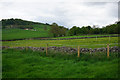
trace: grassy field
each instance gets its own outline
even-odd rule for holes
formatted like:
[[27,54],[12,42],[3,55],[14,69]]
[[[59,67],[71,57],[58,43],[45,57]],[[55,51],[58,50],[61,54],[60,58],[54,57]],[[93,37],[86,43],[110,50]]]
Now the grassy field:
[[87,37],[93,37],[106,36],[117,36],[119,34],[99,34],[97,35],[84,35],[74,36],[70,36],[60,37],[53,38],[51,39],[56,39],[69,38],[74,38]]
[[[50,27],[46,25],[29,25],[32,26],[33,26],[36,31],[29,30],[19,29],[3,29],[2,32],[2,40],[6,40],[19,39],[29,38],[38,37],[50,37],[49,32]],[[44,29],[45,26],[47,27],[47,30]]]
[[91,55],[87,54],[81,55],[81,57],[79,58],[75,56],[77,55],[70,55],[62,54],[56,53],[58,54],[48,53],[50,54],[46,56],[44,52],[34,52],[30,50],[22,50],[10,49],[6,49],[8,50],[3,50],[2,58],[3,62],[2,67],[2,77],[5,78],[118,78],[118,62],[120,59],[117,58],[118,54],[112,54],[109,59],[107,58],[105,53],[98,55],[100,56],[95,55]]
[[109,42],[111,48],[111,46],[118,46],[118,37],[112,37],[108,38],[110,37],[106,37],[104,38],[96,38],[98,39],[94,38],[80,39],[75,39],[71,40],[73,39],[69,40],[25,40],[11,41],[6,41],[2,43],[3,46],[18,47],[28,46],[37,47],[46,47],[46,43],[47,44],[50,46],[65,46],[72,47],[76,48],[78,45],[82,48],[97,48],[106,47]]

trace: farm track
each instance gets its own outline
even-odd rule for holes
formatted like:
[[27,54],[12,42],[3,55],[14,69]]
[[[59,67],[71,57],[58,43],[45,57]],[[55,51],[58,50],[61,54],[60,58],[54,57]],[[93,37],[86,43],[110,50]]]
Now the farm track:
[[[81,37],[69,38],[60,38],[56,39],[50,38],[44,37],[46,38],[40,37],[42,38],[30,38],[18,39],[6,40],[0,40],[1,41],[11,41],[24,40],[66,40],[75,39],[79,39],[92,38],[96,38],[96,37]],[[109,37],[120,37],[120,35],[116,35],[114,36],[97,36],[97,39],[98,38]]]

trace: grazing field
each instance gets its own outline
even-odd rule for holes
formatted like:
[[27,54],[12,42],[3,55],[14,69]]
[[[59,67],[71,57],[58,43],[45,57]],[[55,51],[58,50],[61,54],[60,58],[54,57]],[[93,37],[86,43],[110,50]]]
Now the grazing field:
[[82,57],[79,58],[75,56],[77,55],[70,55],[55,53],[57,54],[50,53],[46,56],[44,52],[34,52],[30,50],[22,50],[10,49],[6,49],[8,50],[3,50],[2,53],[3,53],[2,56],[3,63],[2,64],[2,75],[3,79],[6,78],[118,78],[118,62],[120,59],[116,57],[119,55],[117,53],[111,54],[113,55],[109,57],[111,58],[106,58],[105,52],[104,54],[103,52],[104,56],[101,54],[103,56],[97,56],[97,53],[96,55],[84,54],[80,56]]
[[66,46],[76,48],[78,45],[82,48],[97,48],[106,47],[109,42],[111,48],[111,46],[118,46],[118,37],[109,37],[111,38],[107,37],[103,37],[105,38],[96,38],[98,39],[94,38],[81,39],[77,39],[65,40],[25,40],[11,41],[5,41],[1,44],[4,46],[16,47],[20,47],[30,46],[35,47],[46,47],[46,44],[48,44],[48,46]]
[[[37,30],[35,31],[31,30],[17,29],[3,29],[2,32],[2,40],[7,40],[20,39],[28,38],[39,37],[50,37],[49,32],[50,26],[42,25],[31,25],[29,26],[34,26],[34,30]],[[43,28],[46,26],[46,29]]]

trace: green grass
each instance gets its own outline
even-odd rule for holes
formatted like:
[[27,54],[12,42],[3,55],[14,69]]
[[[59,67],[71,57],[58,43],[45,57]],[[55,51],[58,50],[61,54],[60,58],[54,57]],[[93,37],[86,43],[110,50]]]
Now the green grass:
[[[29,38],[38,37],[50,37],[49,32],[50,27],[45,25],[33,25],[29,25],[31,26],[35,27],[33,28],[37,30],[35,31],[28,30],[20,29],[3,29],[2,32],[2,40],[6,40],[19,39]],[[47,30],[44,29],[45,26],[47,27]]]
[[74,36],[70,36],[60,37],[53,38],[51,39],[56,39],[69,38],[74,38],[87,37],[93,37],[106,36],[117,36],[119,34],[99,34],[97,35],[84,35]]
[[82,48],[97,48],[106,47],[109,42],[111,48],[111,46],[118,46],[118,37],[111,37],[109,40],[109,37],[104,37],[106,38],[97,38],[99,39],[93,38],[82,39],[78,39],[64,40],[25,40],[11,41],[6,41],[2,43],[3,46],[18,47],[28,46],[37,47],[46,47],[47,42],[48,44],[48,46],[65,46],[72,47],[76,48],[78,45]]
[[81,55],[81,57],[79,58],[76,57],[76,55],[69,55],[58,53],[54,54],[52,53],[48,53],[50,54],[46,56],[44,52],[34,52],[30,50],[22,50],[10,49],[6,49],[8,50],[3,50],[2,58],[3,62],[2,66],[3,68],[2,77],[5,78],[118,78],[118,62],[120,59],[117,58],[117,54],[115,54],[111,55],[109,59],[107,59],[105,53],[104,54],[103,52],[104,56],[89,55],[89,53],[87,54]]

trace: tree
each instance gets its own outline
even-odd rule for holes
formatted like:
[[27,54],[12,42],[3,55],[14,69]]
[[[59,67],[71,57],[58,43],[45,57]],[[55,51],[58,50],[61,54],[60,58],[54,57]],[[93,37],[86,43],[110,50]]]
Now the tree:
[[69,35],[71,36],[76,35],[76,32],[77,28],[78,27],[74,26],[69,30]]
[[87,28],[83,26],[81,29],[82,30],[82,34],[88,34],[88,29]]
[[55,23],[54,22],[51,26],[50,33],[54,34],[53,35],[53,37],[57,37],[58,35],[58,33],[59,29],[57,24]]
[[59,26],[55,23],[54,23],[51,25],[50,32],[53,36],[54,37],[58,37],[67,35],[66,34],[67,28],[63,27],[64,26]]

